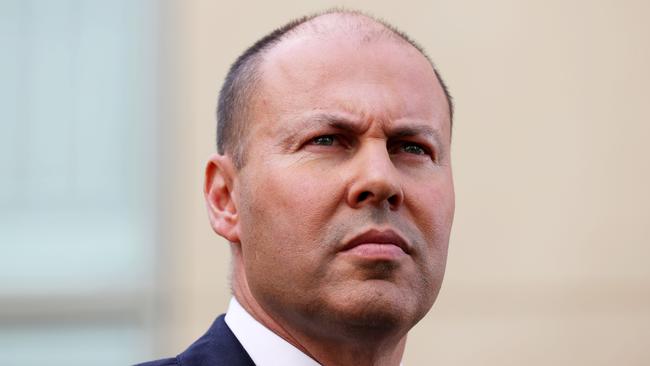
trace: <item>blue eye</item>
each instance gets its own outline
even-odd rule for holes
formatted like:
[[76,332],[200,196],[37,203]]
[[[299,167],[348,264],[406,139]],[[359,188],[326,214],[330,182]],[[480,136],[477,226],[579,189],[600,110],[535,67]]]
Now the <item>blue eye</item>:
[[316,145],[329,146],[333,145],[335,141],[335,137],[332,135],[322,135],[324,136],[319,136],[312,139],[312,143]]

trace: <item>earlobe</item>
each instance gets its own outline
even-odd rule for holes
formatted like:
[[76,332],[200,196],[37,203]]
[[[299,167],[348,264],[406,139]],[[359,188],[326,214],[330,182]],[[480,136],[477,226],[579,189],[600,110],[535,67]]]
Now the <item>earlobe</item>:
[[205,172],[204,193],[210,224],[215,232],[226,239],[231,242],[240,242],[239,229],[238,212],[236,202],[234,198],[234,188],[236,180],[236,171],[232,161],[229,156],[215,153],[210,158],[206,166]]

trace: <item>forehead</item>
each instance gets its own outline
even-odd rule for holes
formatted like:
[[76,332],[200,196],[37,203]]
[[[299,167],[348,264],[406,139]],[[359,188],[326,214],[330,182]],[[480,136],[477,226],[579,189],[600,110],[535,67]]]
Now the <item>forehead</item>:
[[[256,108],[263,116],[262,120],[276,120],[282,117],[303,114],[311,109],[330,110],[340,110],[364,117],[388,121],[407,118],[437,122],[442,130],[449,121],[449,112],[444,93],[429,62],[415,47],[389,33],[351,34],[336,29],[331,32],[296,32],[273,47],[265,55],[259,69],[261,77],[258,90],[258,104]],[[266,122],[264,127],[270,127]]]

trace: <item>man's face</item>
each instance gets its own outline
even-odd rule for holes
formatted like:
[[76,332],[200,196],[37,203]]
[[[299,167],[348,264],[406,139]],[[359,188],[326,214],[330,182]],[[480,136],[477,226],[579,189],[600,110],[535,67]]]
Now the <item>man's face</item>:
[[272,48],[261,67],[262,78],[246,140],[246,163],[238,173],[235,193],[238,209],[242,259],[248,284],[255,299],[271,315],[314,333],[327,332],[329,326],[399,326],[408,329],[426,314],[437,296],[444,273],[449,235],[454,211],[454,197],[450,157],[450,125],[447,101],[430,65],[424,57],[411,46],[394,40],[382,39],[363,43],[342,38],[325,39],[296,36]]

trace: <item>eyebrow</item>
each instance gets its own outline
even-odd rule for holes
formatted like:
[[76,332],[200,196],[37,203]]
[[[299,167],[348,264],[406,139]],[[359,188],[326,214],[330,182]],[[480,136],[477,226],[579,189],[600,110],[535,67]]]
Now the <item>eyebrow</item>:
[[352,119],[342,114],[324,113],[318,113],[307,118],[305,121],[311,127],[317,128],[326,125],[333,128],[347,132],[354,133],[361,133],[363,128],[363,123],[359,120]]
[[[327,126],[342,131],[354,134],[358,134],[364,131],[364,123],[359,119],[350,117],[344,114],[324,112],[320,112],[306,116],[300,116],[299,126],[300,130],[315,130]],[[387,130],[387,138],[400,138],[421,136],[431,139],[438,148],[442,148],[442,140],[438,131],[428,124],[423,121],[415,120],[412,124],[394,127]],[[294,132],[288,130],[284,132],[286,136],[282,140],[285,145],[294,145],[296,136]]]
[[315,114],[301,115],[295,118],[298,120],[297,127],[289,128],[282,128],[281,133],[282,137],[279,145],[281,145],[286,148],[293,146],[298,143],[299,136],[295,131],[307,131],[316,130],[323,127],[328,126],[335,129],[351,133],[360,133],[363,127],[361,121],[350,118],[342,114],[320,112]]
[[441,146],[441,139],[439,134],[437,130],[430,126],[425,124],[416,124],[414,125],[399,126],[392,129],[390,133],[390,137],[396,137],[400,138],[405,137],[423,136],[433,140],[437,146]]

